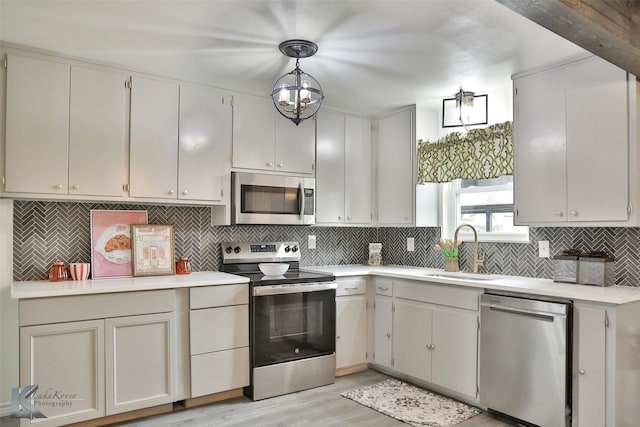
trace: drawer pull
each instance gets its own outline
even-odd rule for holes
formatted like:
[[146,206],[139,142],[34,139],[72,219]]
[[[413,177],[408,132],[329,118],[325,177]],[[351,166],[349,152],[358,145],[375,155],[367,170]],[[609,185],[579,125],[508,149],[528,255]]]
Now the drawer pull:
[[387,291],[391,288],[380,286],[379,285],[378,290]]
[[343,289],[348,290],[358,290],[358,287],[346,287]]

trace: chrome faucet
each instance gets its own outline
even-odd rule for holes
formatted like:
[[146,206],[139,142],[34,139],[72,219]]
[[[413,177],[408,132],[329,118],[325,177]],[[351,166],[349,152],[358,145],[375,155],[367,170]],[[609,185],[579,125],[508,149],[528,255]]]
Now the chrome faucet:
[[458,247],[458,234],[461,228],[465,227],[469,227],[473,231],[474,237],[474,250],[473,269],[473,273],[479,273],[479,267],[484,266],[484,259],[479,259],[478,252],[478,236],[477,231],[472,225],[467,223],[463,223],[458,226],[455,231],[454,236],[454,245]]

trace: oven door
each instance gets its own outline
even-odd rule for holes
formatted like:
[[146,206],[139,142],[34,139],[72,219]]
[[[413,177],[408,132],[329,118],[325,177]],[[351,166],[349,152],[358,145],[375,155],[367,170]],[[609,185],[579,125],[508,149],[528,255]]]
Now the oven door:
[[254,287],[252,303],[252,367],[258,367],[335,353],[335,295],[337,286],[335,282],[315,283]]
[[311,224],[315,223],[315,180],[311,178],[234,172],[232,176],[233,188],[233,224],[277,224],[296,225]]

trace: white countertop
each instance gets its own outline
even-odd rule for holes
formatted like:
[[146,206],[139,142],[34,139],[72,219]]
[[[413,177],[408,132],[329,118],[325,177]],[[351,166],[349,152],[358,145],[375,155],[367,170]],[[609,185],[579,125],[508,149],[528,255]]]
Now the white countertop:
[[[611,304],[622,304],[640,301],[640,288],[615,286],[603,287],[555,283],[551,280],[505,275],[491,275],[492,280],[479,280],[448,277],[432,277],[427,274],[442,274],[443,270],[410,266],[391,265],[376,267],[365,265],[329,265],[300,267],[306,271],[333,274],[337,277],[362,276],[367,275],[389,277],[485,289],[506,292],[513,292]],[[14,282],[11,289],[11,298],[20,299],[135,291],[244,283],[248,283],[248,278],[221,272],[195,272],[188,275],[178,275],[143,277],[131,277],[60,282],[36,281]]]
[[146,277],[129,277],[75,281],[52,282],[48,281],[35,281],[13,282],[11,289],[11,298],[18,299],[52,297],[76,295],[136,291],[166,289],[230,284],[248,283],[248,278],[221,272],[195,272],[187,275],[150,276]]
[[410,266],[391,265],[376,267],[365,265],[330,265],[328,266],[307,266],[300,268],[308,271],[333,274],[337,277],[360,276],[367,275],[399,278],[470,287],[506,292],[513,292],[583,301],[616,304],[622,304],[640,301],[640,288],[615,286],[605,287],[556,283],[549,279],[541,279],[525,277],[501,275],[490,275],[494,280],[483,280],[463,279],[447,277],[431,277],[426,275],[442,273],[443,270]]

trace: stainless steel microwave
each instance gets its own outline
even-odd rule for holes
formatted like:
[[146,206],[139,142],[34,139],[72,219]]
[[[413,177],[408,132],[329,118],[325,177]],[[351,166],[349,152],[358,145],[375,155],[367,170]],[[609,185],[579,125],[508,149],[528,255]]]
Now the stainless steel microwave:
[[308,178],[289,176],[236,172],[232,172],[232,224],[239,224],[311,225],[315,223],[315,178]]

